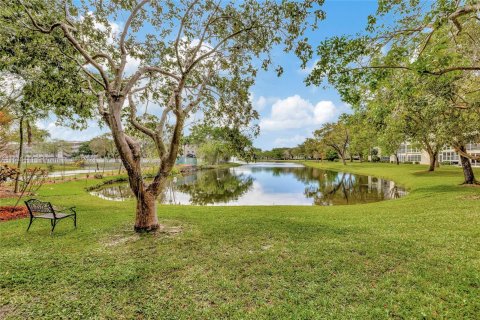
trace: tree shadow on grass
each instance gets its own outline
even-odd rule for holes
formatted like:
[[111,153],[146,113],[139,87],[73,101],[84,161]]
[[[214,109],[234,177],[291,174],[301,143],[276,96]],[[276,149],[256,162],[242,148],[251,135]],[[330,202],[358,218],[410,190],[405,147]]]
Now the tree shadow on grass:
[[426,171],[421,170],[423,171],[417,171],[412,173],[412,175],[417,176],[425,176],[444,177],[458,177],[460,181],[462,179],[462,175],[461,171],[433,171],[424,170]]

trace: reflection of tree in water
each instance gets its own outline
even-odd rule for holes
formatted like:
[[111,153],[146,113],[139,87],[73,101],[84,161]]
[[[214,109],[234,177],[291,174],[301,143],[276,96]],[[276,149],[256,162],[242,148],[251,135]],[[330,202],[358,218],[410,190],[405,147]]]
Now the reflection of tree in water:
[[236,200],[250,189],[253,183],[254,178],[242,174],[237,176],[233,174],[228,170],[208,170],[198,174],[196,181],[189,183],[180,183],[176,185],[176,190],[189,194],[191,198],[190,200],[191,204],[200,205],[212,204],[220,202],[226,202]]
[[276,167],[272,168],[264,167],[255,167],[251,169],[253,173],[258,172],[271,172],[273,176],[292,175],[299,181],[304,183],[306,186],[304,193],[306,197],[313,198],[314,204],[319,205],[347,204],[373,202],[388,199],[398,198],[406,194],[402,188],[397,187],[393,182],[366,176],[362,176],[308,167]]
[[133,196],[133,195],[130,188],[127,184],[114,184],[107,187],[102,188],[96,191],[92,192],[92,194],[104,199],[118,201],[122,201],[126,199],[134,197]]
[[314,200],[314,204],[323,206],[330,205],[373,202],[388,199],[398,198],[405,194],[402,189],[395,186],[393,182],[366,176],[356,176],[351,174],[335,173],[324,173],[324,179],[319,180],[317,185],[311,185],[305,188],[305,196]]
[[[388,199],[398,198],[406,194],[404,190],[396,186],[393,182],[373,177],[355,175],[307,167],[250,167],[252,174],[267,173],[275,177],[290,176],[303,183],[305,187],[303,195],[308,198],[312,198],[315,205],[331,205],[373,202]],[[220,169],[214,170],[199,171],[191,175],[175,177],[168,182],[163,193],[159,196],[158,201],[165,204],[173,204],[188,203],[187,199],[189,195],[191,204],[203,205],[236,201],[252,187],[254,179],[248,174],[240,174],[234,171]],[[127,184],[118,184],[104,187],[91,193],[102,198],[112,200],[123,200],[134,197]]]
[[290,174],[296,177],[296,179],[302,182],[316,182],[326,172],[331,173],[333,171],[326,171],[319,169],[308,167],[252,167],[250,169],[252,173],[264,172],[268,172],[277,177]]
[[[158,197],[159,202],[165,204],[179,204],[177,198],[176,191],[182,192],[191,195],[190,203],[200,205],[213,204],[219,202],[225,202],[237,200],[240,196],[244,194],[251,188],[254,179],[249,176],[241,175],[235,176],[228,170],[208,170],[198,172],[195,174],[182,177],[175,177],[168,181],[164,191]],[[104,187],[91,193],[105,199],[119,201],[134,197],[134,196],[128,184],[117,184]]]

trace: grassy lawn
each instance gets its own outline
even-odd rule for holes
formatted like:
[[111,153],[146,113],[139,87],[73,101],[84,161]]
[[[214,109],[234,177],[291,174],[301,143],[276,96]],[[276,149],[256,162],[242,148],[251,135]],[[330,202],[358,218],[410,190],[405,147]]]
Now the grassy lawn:
[[[60,205],[77,205],[79,213],[79,228],[73,231],[71,221],[61,221],[53,237],[49,235],[49,222],[36,221],[29,233],[25,232],[27,220],[0,223],[0,319],[62,319],[142,319],[146,318],[187,319],[197,318],[274,319],[420,319],[477,319],[480,313],[480,188],[459,186],[462,181],[461,168],[443,167],[437,172],[427,174],[426,167],[417,165],[367,164],[311,163],[312,166],[374,175],[392,179],[407,187],[410,193],[406,198],[364,205],[328,207],[217,207],[159,206],[159,218],[165,226],[164,232],[153,235],[139,235],[133,234],[134,202],[110,202],[92,197],[84,191],[85,186],[99,182],[81,180],[45,186],[40,191],[41,197]],[[3,199],[0,203],[5,204],[12,201]]]

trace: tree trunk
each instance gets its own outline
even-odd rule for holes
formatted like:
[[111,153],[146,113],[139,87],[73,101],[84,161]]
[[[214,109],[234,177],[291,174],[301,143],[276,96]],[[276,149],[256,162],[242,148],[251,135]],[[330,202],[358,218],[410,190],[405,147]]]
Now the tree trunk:
[[14,191],[16,194],[19,190],[19,183],[21,167],[22,163],[23,151],[23,147],[24,141],[23,136],[24,138],[23,129],[23,124],[24,120],[23,115],[20,119],[19,126],[19,151],[18,155],[17,168],[18,172],[15,179]]
[[[463,169],[464,177],[464,183],[462,184],[477,184],[471,164],[469,159],[460,155],[461,164]],[[458,148],[462,151],[466,153],[466,149],[464,145],[463,145]]]
[[400,164],[398,154],[394,154],[396,163],[398,166]]
[[342,158],[343,165],[347,165],[346,164],[345,156],[343,155],[341,155],[341,160]]
[[438,153],[438,151],[435,151],[426,139],[425,140],[423,144],[426,151],[427,149],[427,152],[429,156],[429,167],[428,171],[432,173],[435,169],[435,164]]
[[428,171],[431,172],[433,172],[435,170],[436,154],[430,151],[428,152],[429,154],[429,167]]
[[32,136],[33,138],[32,129],[29,121],[27,119],[26,123],[27,131],[27,143],[28,147],[31,147],[32,143]]
[[136,213],[135,227],[134,228],[136,232],[149,232],[157,230],[159,227],[156,206],[156,195],[149,191],[145,190],[143,186],[140,186],[139,192],[136,195],[137,202]]
[[440,167],[439,158],[439,152],[437,152],[435,159],[435,167],[438,168]]

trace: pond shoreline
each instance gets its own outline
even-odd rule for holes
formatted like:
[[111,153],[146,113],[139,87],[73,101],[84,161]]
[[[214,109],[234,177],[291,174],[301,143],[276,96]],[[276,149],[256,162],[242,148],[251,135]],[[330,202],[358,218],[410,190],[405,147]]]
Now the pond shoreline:
[[[366,176],[342,171],[313,168],[297,162],[258,162],[249,164],[237,165],[205,166],[197,168],[189,167],[185,170],[180,170],[180,174],[173,175],[167,184],[165,189],[158,197],[159,204],[182,205],[241,206],[269,205],[306,206],[316,205],[320,206],[347,205],[375,202],[399,198],[405,195],[406,191],[393,181],[371,176]],[[134,197],[126,183],[127,177],[119,177],[85,189],[92,195],[106,200],[117,201],[124,201]]]

